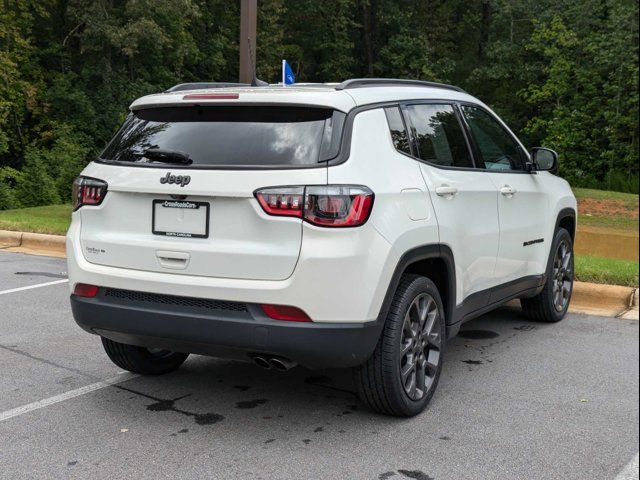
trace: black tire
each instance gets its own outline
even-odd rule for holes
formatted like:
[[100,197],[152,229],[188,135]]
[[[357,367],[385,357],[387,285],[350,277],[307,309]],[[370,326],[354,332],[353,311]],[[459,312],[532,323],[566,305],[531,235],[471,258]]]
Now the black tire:
[[124,344],[101,337],[103,346],[107,354],[113,363],[123,369],[136,373],[144,375],[159,375],[171,372],[179,368],[189,355],[188,353],[173,352],[165,350],[152,350],[142,347]]
[[[423,411],[433,395],[441,373],[446,343],[446,329],[443,305],[437,288],[431,280],[417,275],[403,275],[396,291],[381,335],[373,354],[368,361],[354,369],[355,384],[360,400],[371,409],[384,414],[403,417],[411,417]],[[414,363],[416,388],[411,390],[411,373],[404,377],[400,369],[408,371]],[[424,321],[419,321],[420,313],[425,309],[427,313]],[[402,354],[401,345],[410,353]],[[419,334],[422,342],[417,341]],[[434,317],[432,308],[436,309]],[[414,360],[409,359],[410,354]]]
[[[520,299],[521,305],[526,315],[534,321],[550,323],[558,322],[564,318],[567,312],[570,302],[573,288],[574,268],[573,241],[568,231],[559,227],[555,235],[550,253],[546,275],[546,282],[541,292],[534,297]],[[562,255],[562,248],[566,248],[568,259]]]

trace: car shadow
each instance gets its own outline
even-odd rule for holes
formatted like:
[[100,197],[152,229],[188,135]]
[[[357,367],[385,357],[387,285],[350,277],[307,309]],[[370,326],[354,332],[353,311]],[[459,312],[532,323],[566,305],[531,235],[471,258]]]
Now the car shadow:
[[[232,361],[193,355],[177,372],[157,377],[139,377],[111,387],[132,400],[124,411],[120,410],[121,415],[139,415],[141,410],[149,414],[160,415],[177,414],[187,420],[186,424],[205,426],[235,422],[239,428],[247,428],[252,421],[270,422],[283,432],[305,424],[305,432],[318,433],[333,425],[339,431],[356,422],[364,422],[368,427],[400,421],[369,411],[358,401],[350,369],[313,371],[298,367],[286,372],[266,370],[248,362]],[[474,320],[464,325],[459,335],[448,342],[444,372],[437,392],[425,413],[437,408],[447,394],[447,384],[454,378],[480,366],[488,368],[515,337],[546,326],[526,320],[518,308],[508,306]]]

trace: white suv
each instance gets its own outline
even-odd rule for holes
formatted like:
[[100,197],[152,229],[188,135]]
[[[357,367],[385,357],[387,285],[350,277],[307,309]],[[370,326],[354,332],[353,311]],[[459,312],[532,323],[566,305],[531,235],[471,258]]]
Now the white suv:
[[356,79],[337,84],[253,87],[244,85],[186,84],[136,100],[126,121],[98,159],[89,165],[75,183],[75,209],[66,242],[73,314],[79,326],[101,337],[108,356],[121,368],[144,374],[161,374],[178,368],[190,353],[251,360],[263,367],[286,370],[298,364],[309,368],[355,367],[355,381],[361,400],[376,411],[407,417],[423,410],[436,389],[448,338],[456,335],[462,323],[517,297],[535,320],[554,322],[564,317],[571,297],[573,273],[572,245],[576,226],[576,202],[567,182],[551,173],[557,168],[556,152],[538,147],[529,154],[516,137],[488,107],[459,88],[427,82],[384,79]]

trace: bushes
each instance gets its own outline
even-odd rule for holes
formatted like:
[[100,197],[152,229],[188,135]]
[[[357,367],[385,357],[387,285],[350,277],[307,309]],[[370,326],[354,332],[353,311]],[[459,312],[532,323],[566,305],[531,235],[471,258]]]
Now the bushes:
[[44,137],[52,140],[30,145],[25,149],[24,164],[21,172],[9,167],[0,168],[0,210],[15,208],[65,203],[71,202],[71,190],[73,181],[90,159],[92,153],[85,138],[80,134],[72,132],[69,127],[64,125],[56,127]]
[[22,173],[10,167],[0,167],[0,210],[2,210],[19,207],[20,205],[16,197],[14,188],[18,184]]

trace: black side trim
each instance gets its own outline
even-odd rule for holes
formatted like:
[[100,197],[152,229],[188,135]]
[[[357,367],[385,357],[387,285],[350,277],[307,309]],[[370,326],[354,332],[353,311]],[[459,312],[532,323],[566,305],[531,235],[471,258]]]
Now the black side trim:
[[532,296],[538,293],[545,283],[545,275],[534,275],[525,277],[478,292],[471,295],[464,299],[463,303],[455,308],[454,319],[453,323],[458,324],[468,321],[496,308],[501,305],[511,300],[516,298]]

